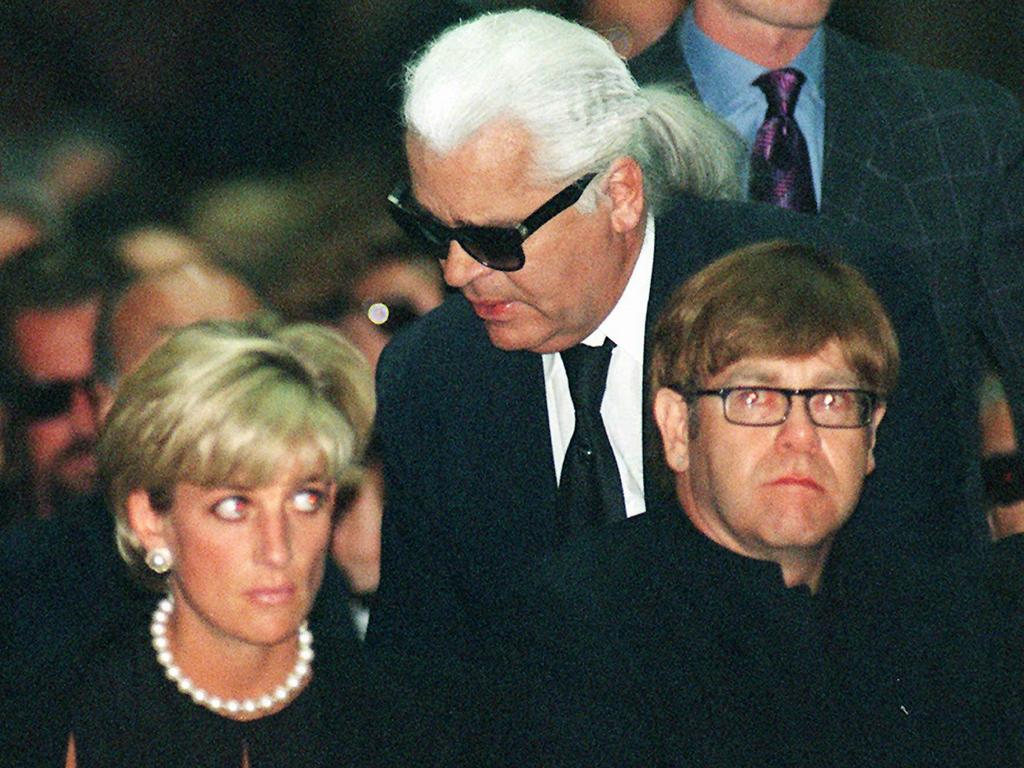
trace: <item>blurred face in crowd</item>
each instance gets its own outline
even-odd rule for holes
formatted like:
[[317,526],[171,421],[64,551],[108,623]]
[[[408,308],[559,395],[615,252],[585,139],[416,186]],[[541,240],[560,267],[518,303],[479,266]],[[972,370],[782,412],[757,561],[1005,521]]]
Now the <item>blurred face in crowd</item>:
[[380,579],[380,556],[383,501],[383,483],[382,470],[378,464],[369,468],[354,498],[343,511],[335,526],[332,538],[331,553],[339,567],[345,572],[351,593],[359,595],[373,595],[377,590]]
[[352,289],[351,299],[357,308],[343,316],[338,322],[338,329],[360,349],[374,370],[381,352],[393,335],[414,320],[440,305],[444,298],[443,283],[438,273],[429,271],[420,263],[397,257],[376,265],[357,281]]
[[26,441],[34,485],[42,505],[36,512],[45,515],[61,510],[51,508],[65,498],[82,495],[92,490],[96,480],[95,442],[97,435],[97,415],[93,368],[93,341],[99,306],[98,298],[74,306],[56,309],[26,309],[13,320],[13,339],[17,361],[26,384],[22,417],[26,423]]
[[249,288],[232,276],[200,264],[186,263],[172,270],[142,279],[127,290],[117,303],[111,316],[110,327],[111,346],[118,374],[124,376],[131,372],[175,329],[203,320],[233,320],[247,318],[261,309],[259,300]]
[[[612,309],[624,289],[638,254],[643,231],[642,175],[635,161],[622,157],[592,183],[601,188],[596,211],[584,213],[576,205],[557,214],[524,241],[525,265],[517,271],[499,271],[482,265],[453,240],[441,265],[447,284],[461,291],[485,326],[491,342],[500,349],[552,352],[570,347],[589,335]],[[461,146],[445,155],[437,154],[412,134],[406,139],[413,193],[420,208],[447,226],[514,227],[563,189],[566,184],[537,184],[535,177],[529,133],[517,124],[503,121],[484,126]]]
[[10,259],[40,242],[42,238],[42,233],[37,225],[17,213],[0,209],[0,264]]
[[[785,572],[790,564],[808,565],[819,574],[837,531],[849,520],[860,497],[864,479],[874,468],[873,449],[876,429],[885,411],[879,405],[869,426],[850,428],[820,427],[811,422],[803,396],[793,396],[788,418],[777,426],[748,426],[731,423],[724,416],[722,399],[716,396],[697,397],[687,404],[679,394],[664,388],[657,396],[656,412],[664,440],[666,457],[677,478],[678,495],[687,515],[698,529],[721,546],[748,557],[779,562]],[[832,341],[813,356],[788,358],[745,357],[714,376],[704,387],[712,391],[727,387],[860,388],[858,377],[848,366],[837,342]]]

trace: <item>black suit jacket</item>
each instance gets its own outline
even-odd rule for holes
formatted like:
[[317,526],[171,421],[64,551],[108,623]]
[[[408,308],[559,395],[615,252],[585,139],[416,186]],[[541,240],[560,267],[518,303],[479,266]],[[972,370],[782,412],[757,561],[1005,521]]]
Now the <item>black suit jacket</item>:
[[[868,48],[826,27],[825,56],[825,143],[820,212],[839,220],[863,225],[914,254],[924,270],[939,321],[954,361],[953,373],[959,386],[974,389],[986,353],[997,362],[1012,403],[1016,424],[1024,424],[1024,118],[1013,96],[988,81],[961,73],[922,68],[891,54]],[[678,25],[629,63],[640,83],[676,81],[696,90],[678,42]],[[977,407],[963,414],[958,424],[965,449],[977,457]],[[980,510],[981,484],[979,473],[973,470],[964,489],[965,509]],[[977,535],[985,537],[980,515],[974,515]]]
[[[492,347],[481,322],[462,296],[456,296],[391,342],[378,364],[378,426],[387,490],[383,527],[381,588],[367,634],[368,646],[440,659],[473,660],[492,652],[491,635],[508,615],[504,601],[534,563],[554,549],[556,480],[547,415],[541,356],[531,352],[505,352]],[[848,527],[850,539],[886,540],[894,548],[918,549],[942,528],[929,511],[948,508],[960,481],[962,455],[944,420],[944,405],[951,396],[945,354],[923,281],[908,256],[894,254],[850,233],[841,234],[822,217],[805,217],[760,204],[713,202],[687,198],[656,222],[653,273],[647,321],[649,327],[672,289],[687,277],[733,247],[770,238],[787,237],[821,245],[842,247],[849,262],[861,268],[889,308],[904,347],[903,378],[883,422],[876,451],[878,468],[867,484],[860,525]],[[665,494],[657,479],[662,460],[655,454],[643,462],[648,509]],[[643,426],[646,445],[655,444],[653,419],[646,401]]]
[[518,765],[611,767],[690,766],[766,767],[815,766],[934,766],[971,768],[1014,765],[1013,734],[1019,727],[1015,697],[998,615],[985,600],[980,570],[963,569],[962,564],[909,563],[880,552],[874,566],[825,583],[816,597],[805,588],[785,589],[778,564],[741,557],[716,545],[694,529],[676,504],[659,514],[649,514],[591,532],[545,562],[523,593],[518,723],[501,753]]

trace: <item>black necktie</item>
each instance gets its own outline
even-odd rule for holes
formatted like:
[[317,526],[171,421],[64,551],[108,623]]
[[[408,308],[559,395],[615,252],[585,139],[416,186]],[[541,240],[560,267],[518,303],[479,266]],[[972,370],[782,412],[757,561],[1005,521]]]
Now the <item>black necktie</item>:
[[763,73],[752,83],[763,91],[768,103],[764,122],[756,134],[752,154],[750,195],[753,200],[765,201],[784,208],[806,213],[817,213],[810,160],[805,138],[795,118],[795,108],[806,75],[794,68],[784,68]]
[[618,468],[600,413],[614,341],[607,339],[602,347],[592,347],[580,344],[561,353],[575,412],[575,428],[564,459],[558,491],[558,529],[560,542],[567,541],[586,528],[626,517],[624,498]]

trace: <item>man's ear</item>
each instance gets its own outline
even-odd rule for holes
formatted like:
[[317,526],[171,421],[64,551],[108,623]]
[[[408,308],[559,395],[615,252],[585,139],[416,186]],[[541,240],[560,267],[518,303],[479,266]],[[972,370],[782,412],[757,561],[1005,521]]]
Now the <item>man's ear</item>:
[[138,489],[131,492],[126,501],[126,509],[129,525],[142,546],[147,552],[159,547],[168,547],[167,529],[168,517],[166,513],[162,513],[153,508],[149,495],[145,490]]
[[870,442],[868,450],[866,469],[866,474],[871,474],[875,468],[874,449],[877,437],[877,431],[886,411],[886,406],[883,404],[877,406],[873,415],[870,427]]
[[613,161],[603,181],[603,192],[611,200],[611,224],[614,231],[621,234],[636,228],[643,221],[645,200],[644,195],[643,173],[638,163],[632,157],[624,156]]
[[661,434],[665,460],[670,469],[677,474],[684,472],[689,468],[689,411],[687,403],[679,393],[667,387],[662,387],[656,392],[653,405],[655,420]]

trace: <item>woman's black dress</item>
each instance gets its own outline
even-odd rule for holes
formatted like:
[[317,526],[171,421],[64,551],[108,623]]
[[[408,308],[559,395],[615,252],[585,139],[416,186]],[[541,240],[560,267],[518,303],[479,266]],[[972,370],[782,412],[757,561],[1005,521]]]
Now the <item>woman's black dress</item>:
[[90,663],[83,674],[71,718],[76,747],[77,765],[81,768],[105,767],[194,768],[242,766],[244,752],[252,768],[375,765],[381,733],[374,721],[381,714],[374,687],[370,685],[358,643],[326,635],[321,639],[314,631],[313,677],[305,689],[282,711],[246,723],[222,717],[194,703],[166,679],[151,647],[148,629],[142,629],[124,641],[107,648]]

